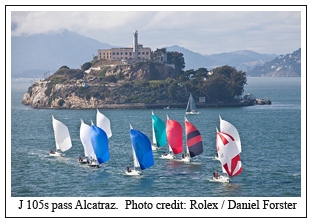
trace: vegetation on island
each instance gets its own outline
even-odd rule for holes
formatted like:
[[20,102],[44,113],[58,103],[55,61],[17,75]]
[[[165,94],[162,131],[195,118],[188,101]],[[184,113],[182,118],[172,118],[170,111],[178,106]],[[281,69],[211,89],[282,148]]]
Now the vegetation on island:
[[[47,83],[47,87],[44,93],[48,98],[49,107],[56,99],[58,106],[62,107],[66,102],[68,97],[74,94],[80,98],[87,100],[93,99],[102,101],[107,104],[143,103],[147,104],[168,103],[187,103],[190,92],[197,103],[200,97],[205,97],[205,103],[230,103],[239,101],[247,83],[246,72],[238,71],[233,67],[226,65],[209,71],[205,68],[193,69],[184,71],[185,64],[183,54],[176,52],[168,52],[168,63],[174,64],[176,68],[170,68],[169,73],[167,69],[165,77],[162,70],[165,66],[153,60],[136,63],[126,70],[122,65],[116,68],[109,66],[101,66],[101,70],[86,73],[85,71],[100,62],[95,56],[91,62],[84,63],[80,69],[71,69],[66,66],[60,67],[56,73],[46,79]],[[56,84],[61,84],[64,88],[56,88]],[[137,77],[132,74],[143,74]]]

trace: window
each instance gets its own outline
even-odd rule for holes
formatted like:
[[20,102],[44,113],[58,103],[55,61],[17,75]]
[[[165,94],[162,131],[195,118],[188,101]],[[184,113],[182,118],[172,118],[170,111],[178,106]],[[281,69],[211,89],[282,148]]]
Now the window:
[[118,55],[119,55],[119,52],[115,53]]
[[129,52],[125,52],[125,55],[129,54],[127,53]]
[[132,52],[129,52],[129,55],[132,56]]
[[123,55],[123,52],[119,53],[122,55]]
[[148,53],[150,52],[146,52],[146,55],[150,54]]
[[128,57],[125,57],[125,59],[128,59]]
[[140,53],[142,52],[138,52],[138,55],[142,54]]
[[146,52],[142,52],[142,55],[146,54],[144,53]]
[[115,52],[113,52],[113,55],[115,55]]

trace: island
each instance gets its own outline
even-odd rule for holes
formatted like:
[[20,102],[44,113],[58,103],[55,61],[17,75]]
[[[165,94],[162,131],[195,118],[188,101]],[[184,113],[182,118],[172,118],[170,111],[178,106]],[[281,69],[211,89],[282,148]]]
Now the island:
[[98,60],[96,55],[91,62],[87,62],[82,65],[80,69],[72,69],[66,66],[62,66],[52,75],[43,80],[34,82],[28,89],[22,100],[22,104],[30,106],[37,109],[93,109],[97,108],[104,109],[148,109],[169,107],[170,108],[185,108],[191,92],[198,108],[211,107],[228,107],[247,106],[254,105],[254,102],[243,98],[242,94],[247,81],[245,72],[238,71],[233,67],[225,65],[209,71],[205,68],[193,69],[184,71],[184,61],[183,54],[176,52],[165,52],[169,54],[167,64],[158,62],[152,59],[136,61],[124,60],[113,61],[102,59]]

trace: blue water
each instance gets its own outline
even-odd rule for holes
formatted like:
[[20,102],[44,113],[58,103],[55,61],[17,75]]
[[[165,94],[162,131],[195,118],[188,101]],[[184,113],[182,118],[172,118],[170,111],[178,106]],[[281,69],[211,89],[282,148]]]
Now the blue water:
[[[84,152],[79,136],[80,118],[86,123],[95,122],[96,118],[96,110],[36,110],[21,104],[22,98],[31,83],[12,80],[11,95],[11,196],[16,197],[127,197],[147,196],[156,197],[194,196],[199,197],[301,197],[301,78],[248,78],[244,93],[254,93],[258,98],[271,99],[273,105],[260,105],[237,108],[214,108],[200,109],[200,115],[187,115],[188,120],[202,133],[204,152],[189,164],[183,162],[160,159],[162,150],[168,150],[167,146],[154,153],[155,164],[151,168],[144,170],[142,176],[127,176],[124,171],[126,167],[133,164],[129,128],[129,123],[137,130],[144,133],[151,139],[152,135],[150,110],[99,110],[111,120],[113,136],[109,139],[110,155],[110,160],[97,169],[82,165],[77,162],[79,156],[83,156]],[[220,163],[213,158],[216,152],[216,126],[219,127],[219,114],[225,120],[233,124],[239,131],[242,144],[241,158],[242,162],[242,174],[231,178],[232,183],[219,183],[211,182],[213,172],[221,172]],[[71,135],[73,147],[65,152],[65,157],[55,158],[48,155],[51,148],[55,146],[51,115],[68,126]],[[167,113],[170,118],[180,122],[184,129],[184,109],[174,110],[154,110],[155,114],[165,121]]]

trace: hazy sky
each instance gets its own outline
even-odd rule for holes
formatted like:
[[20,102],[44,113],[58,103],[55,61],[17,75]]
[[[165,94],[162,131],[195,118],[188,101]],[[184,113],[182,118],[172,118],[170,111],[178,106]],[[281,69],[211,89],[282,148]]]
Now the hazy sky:
[[252,50],[259,53],[282,54],[291,53],[301,47],[301,27],[301,19],[303,7],[207,7],[194,7],[187,7],[105,7],[30,7],[11,8],[11,15],[12,35],[29,35],[52,32],[60,32],[65,29],[87,36],[102,42],[117,46],[128,47],[132,44],[133,31],[138,29],[139,37],[139,43],[154,50],[161,47],[177,45],[202,54],[211,54],[241,50]]

